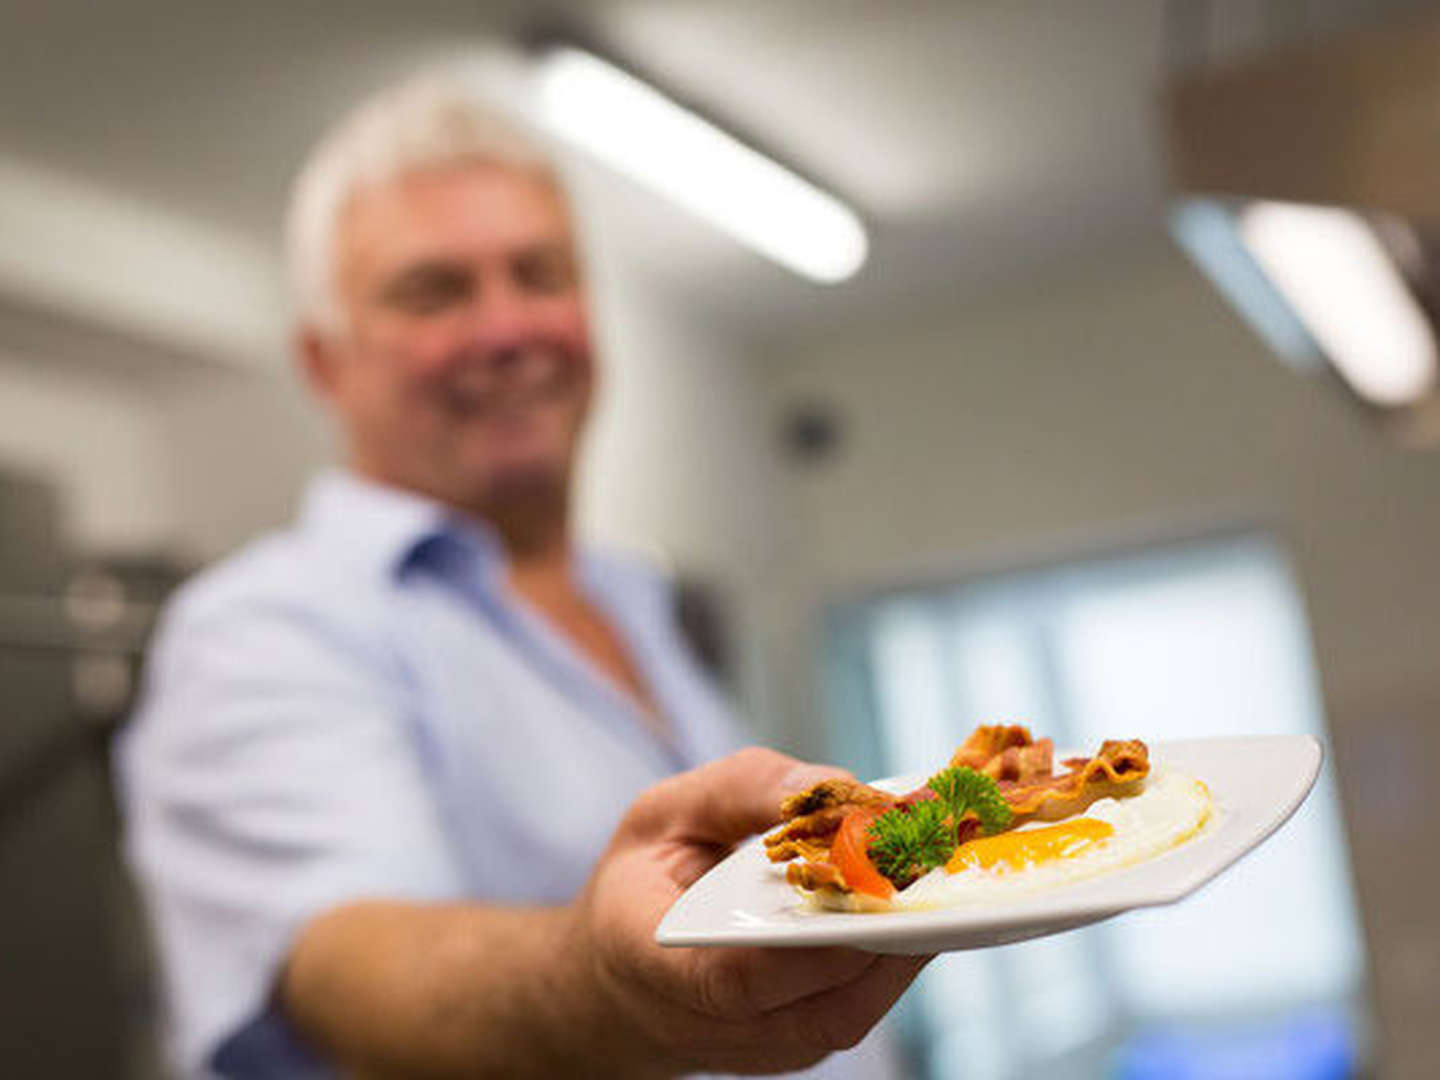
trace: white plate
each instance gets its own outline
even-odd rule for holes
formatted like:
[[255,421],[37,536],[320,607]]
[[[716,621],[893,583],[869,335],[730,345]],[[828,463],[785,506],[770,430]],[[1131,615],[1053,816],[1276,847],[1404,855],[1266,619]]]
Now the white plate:
[[[1321,744],[1308,734],[1177,741],[1151,747],[1152,764],[1172,768],[1203,781],[1210,790],[1217,815],[1202,833],[1179,847],[1143,863],[999,906],[861,914],[809,910],[784,879],[784,868],[768,862],[759,836],[745,843],[693,885],[674,904],[656,931],[661,946],[792,946],[845,945],[880,953],[927,953],[995,946],[1068,930],[1136,908],[1171,903],[1185,897],[1225,870],[1278,829],[1302,803],[1317,777],[1322,758]],[[899,779],[879,785],[898,792],[918,787],[924,777]]]

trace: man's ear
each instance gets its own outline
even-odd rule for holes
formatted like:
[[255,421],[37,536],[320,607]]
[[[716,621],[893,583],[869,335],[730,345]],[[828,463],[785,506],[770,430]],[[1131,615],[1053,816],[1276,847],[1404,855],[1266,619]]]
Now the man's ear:
[[333,344],[322,334],[312,327],[303,326],[295,333],[295,352],[300,369],[306,382],[315,393],[326,400],[333,398],[336,390],[338,357]]

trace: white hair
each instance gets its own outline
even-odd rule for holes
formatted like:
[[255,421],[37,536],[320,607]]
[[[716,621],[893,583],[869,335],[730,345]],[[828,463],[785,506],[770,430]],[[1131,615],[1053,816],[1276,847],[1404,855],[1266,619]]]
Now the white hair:
[[329,131],[314,148],[293,184],[286,224],[286,255],[297,315],[303,321],[329,332],[340,329],[345,321],[335,285],[335,251],[338,226],[352,197],[362,188],[382,184],[409,173],[471,161],[489,161],[555,178],[554,167],[540,139],[486,103],[456,74],[427,73],[386,90],[361,103]]

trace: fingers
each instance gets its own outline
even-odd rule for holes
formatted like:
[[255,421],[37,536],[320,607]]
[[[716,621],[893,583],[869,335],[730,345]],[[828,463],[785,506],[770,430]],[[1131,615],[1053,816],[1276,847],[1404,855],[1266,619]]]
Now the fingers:
[[755,948],[699,949],[671,952],[676,964],[669,977],[672,999],[699,1013],[719,1020],[747,1020],[796,1008],[802,1026],[823,1013],[844,1027],[853,1019],[873,1025],[929,961],[930,957],[894,957],[837,947],[778,950]]
[[933,957],[927,956],[881,956],[858,978],[806,999],[785,1010],[784,1019],[792,1030],[792,1037],[803,1044],[812,1044],[831,1052],[855,1046],[889,1010]]
[[[775,1008],[755,1017],[711,1018],[693,1031],[691,1040],[675,1047],[681,1057],[693,1056],[695,1066],[737,1073],[786,1071],[810,1066],[834,1052],[856,1046],[894,1004],[931,958],[930,957],[851,957],[849,962],[864,965],[858,974],[823,991]],[[817,961],[817,956],[785,951],[800,966]],[[805,950],[809,953],[840,953],[846,950]]]
[[646,792],[635,804],[623,827],[643,837],[667,835],[701,845],[729,845],[771,826],[778,820],[780,804],[786,797],[825,778],[846,775],[843,770],[810,764],[768,749],[751,747],[699,768],[670,778]]
[[878,960],[876,955],[845,948],[814,948],[787,950],[748,948],[694,950],[684,963],[681,984],[689,989],[693,1007],[707,1015],[723,1019],[742,1019],[759,1016],[848,984],[863,976]]

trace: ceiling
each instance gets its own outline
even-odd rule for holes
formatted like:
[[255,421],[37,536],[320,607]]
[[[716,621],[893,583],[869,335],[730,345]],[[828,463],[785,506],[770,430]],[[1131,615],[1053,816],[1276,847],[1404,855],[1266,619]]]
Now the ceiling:
[[[872,259],[856,278],[840,286],[815,286],[791,277],[619,179],[582,164],[578,187],[622,256],[701,311],[751,333],[955,299],[1035,274],[1055,261],[1089,259],[1159,231],[1165,179],[1152,114],[1154,88],[1178,54],[1228,52],[1401,5],[1349,0],[1277,7],[1243,0],[1176,0],[1183,12],[1153,0],[1010,0],[902,0],[598,0],[545,6],[661,82],[853,201],[872,228]],[[286,185],[311,140],[356,97],[429,62],[494,53],[534,22],[537,3],[442,0],[198,4],[191,0],[141,0],[103,6],[77,0],[9,1],[0,14],[7,59],[0,67],[0,153],[38,163],[276,249]]]

